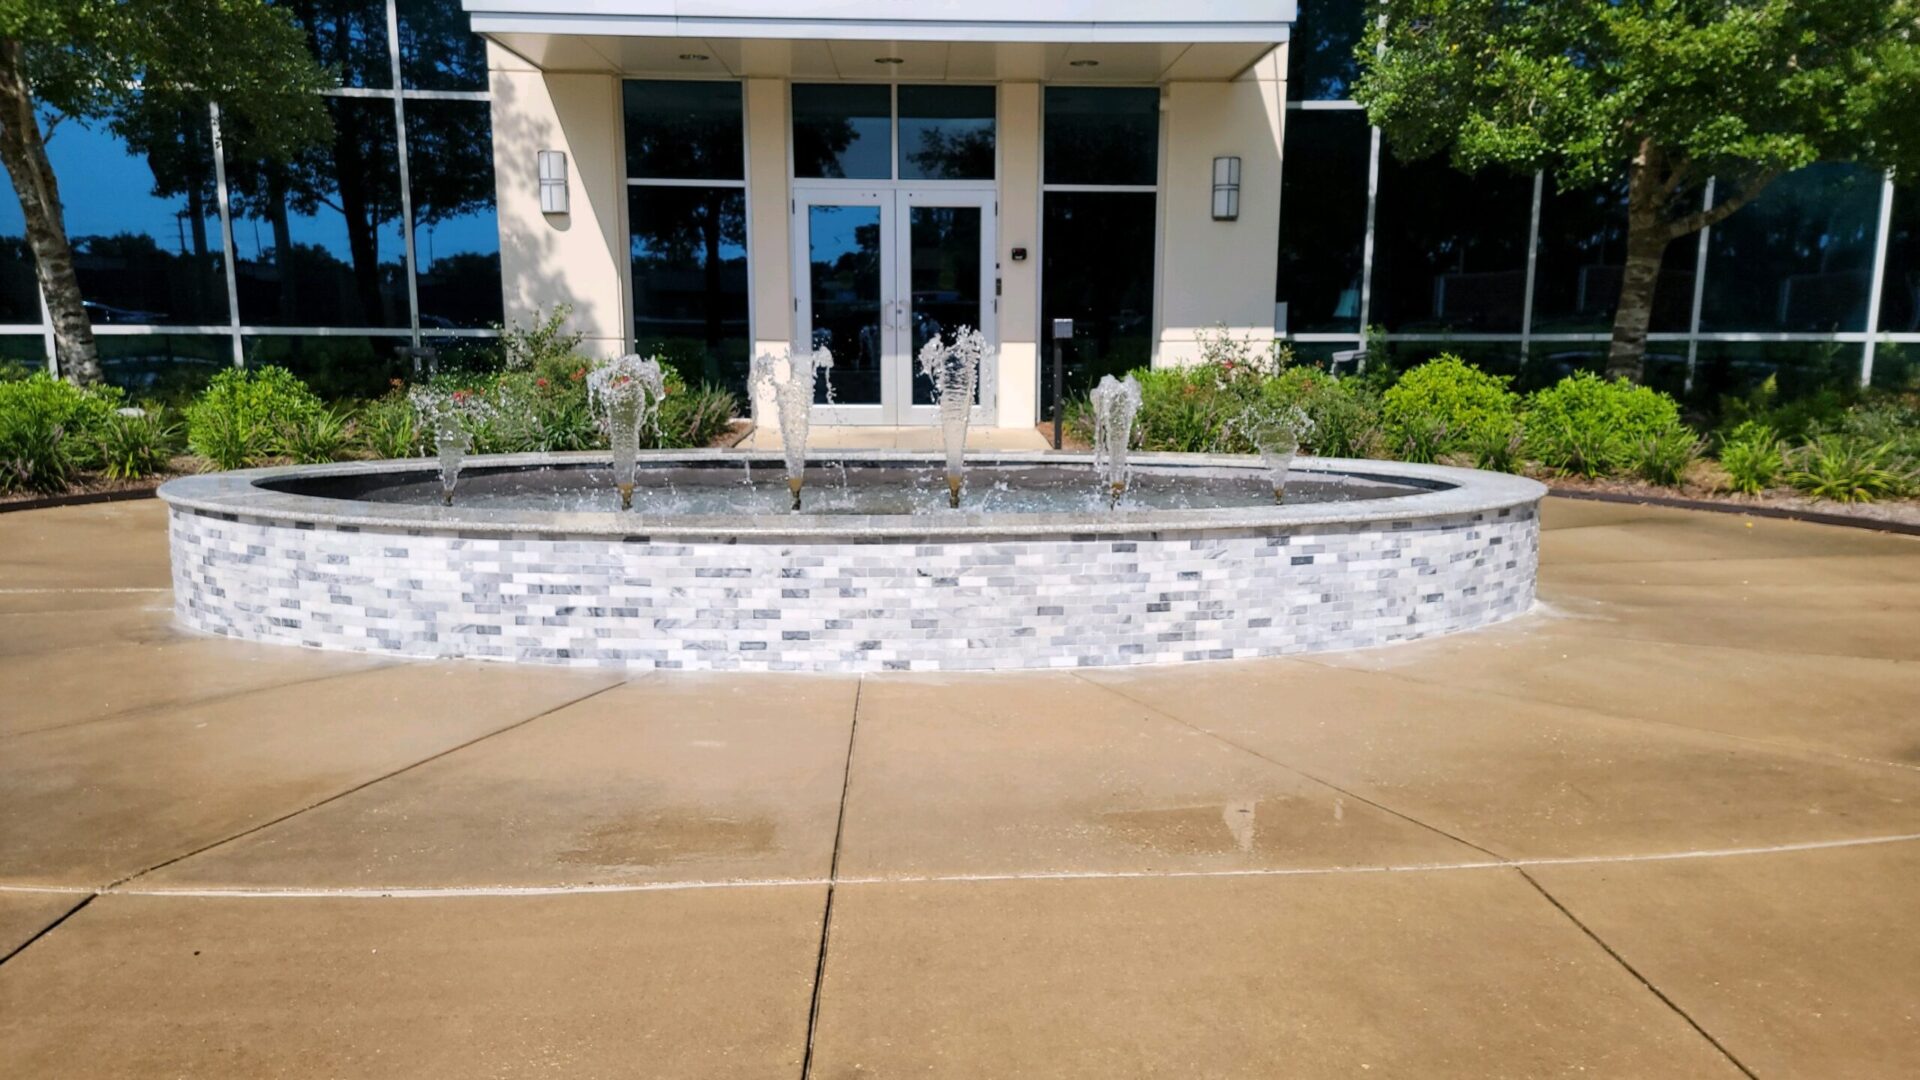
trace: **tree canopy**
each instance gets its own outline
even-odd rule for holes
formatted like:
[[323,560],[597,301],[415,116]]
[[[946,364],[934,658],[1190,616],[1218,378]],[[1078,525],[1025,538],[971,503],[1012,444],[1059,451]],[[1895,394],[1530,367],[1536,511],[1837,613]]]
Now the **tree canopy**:
[[[1629,179],[1629,256],[1608,371],[1638,377],[1659,256],[1669,242],[1722,220],[1759,195],[1776,176],[1821,161],[1849,161],[1920,175],[1920,0],[1373,0],[1371,25],[1358,51],[1362,71],[1353,91],[1398,157],[1414,160],[1446,152],[1463,171],[1492,167],[1549,172],[1562,189],[1591,188]],[[1731,194],[1709,209],[1684,196],[1713,176],[1726,181]]]

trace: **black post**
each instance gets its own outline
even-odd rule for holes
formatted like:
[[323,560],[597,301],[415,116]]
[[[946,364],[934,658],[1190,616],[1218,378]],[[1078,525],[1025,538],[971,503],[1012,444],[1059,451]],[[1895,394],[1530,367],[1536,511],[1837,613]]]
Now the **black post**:
[[1056,318],[1052,322],[1053,448],[1057,450],[1063,447],[1064,390],[1064,354],[1065,342],[1073,335],[1073,320]]

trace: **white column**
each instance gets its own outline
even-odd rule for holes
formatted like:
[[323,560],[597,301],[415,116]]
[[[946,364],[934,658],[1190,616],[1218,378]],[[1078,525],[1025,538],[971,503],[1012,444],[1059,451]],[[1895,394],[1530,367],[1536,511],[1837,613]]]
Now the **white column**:
[[[1030,428],[1038,421],[1037,391],[1040,368],[1040,278],[1039,267],[1041,160],[1041,89],[1036,83],[1007,83],[1000,86],[998,140],[1000,151],[1000,184],[997,250],[1002,286],[998,323],[1000,337],[997,384],[997,424],[1002,427]],[[1025,261],[1013,262],[1010,253],[1017,247],[1028,252]]]

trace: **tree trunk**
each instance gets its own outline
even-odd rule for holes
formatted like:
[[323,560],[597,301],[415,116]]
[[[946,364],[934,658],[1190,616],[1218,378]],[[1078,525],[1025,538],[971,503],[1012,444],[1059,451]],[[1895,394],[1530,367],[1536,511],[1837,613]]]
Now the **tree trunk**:
[[1624,378],[1639,383],[1644,377],[1645,355],[1659,273],[1670,235],[1662,214],[1661,180],[1645,152],[1630,167],[1627,250],[1622,285],[1605,372],[1607,379]]
[[56,181],[38,124],[24,70],[24,49],[18,40],[0,38],[0,161],[4,161],[22,209],[29,246],[34,253],[37,280],[51,317],[57,361],[62,374],[78,384],[99,383],[102,377],[96,345],[75,271]]

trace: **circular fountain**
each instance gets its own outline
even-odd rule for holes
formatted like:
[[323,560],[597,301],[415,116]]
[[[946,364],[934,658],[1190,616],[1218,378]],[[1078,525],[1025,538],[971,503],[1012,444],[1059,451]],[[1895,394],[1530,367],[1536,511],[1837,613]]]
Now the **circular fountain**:
[[701,450],[637,454],[631,510],[621,511],[607,453],[466,458],[452,505],[442,505],[442,476],[430,459],[260,469],[177,478],[159,492],[170,505],[173,572],[179,616],[194,628],[249,639],[400,655],[651,668],[844,671],[1021,669],[1170,662],[1365,647],[1479,627],[1525,612],[1533,603],[1540,485],[1522,478],[1435,466],[1295,458],[1280,506],[1262,458],[1131,454],[1120,499],[1086,454],[968,454],[965,501],[950,509],[945,454],[815,453],[805,509],[794,513],[781,457]]

